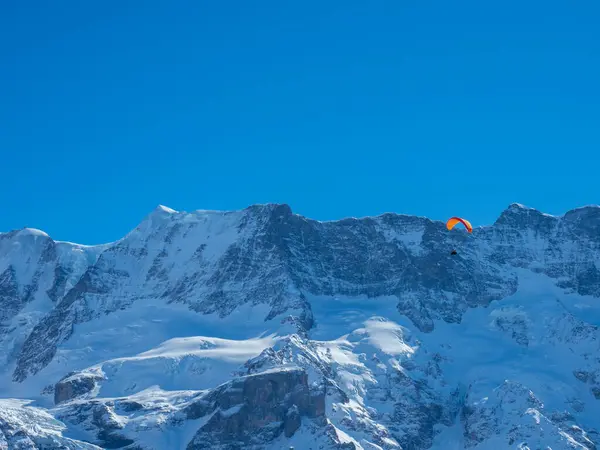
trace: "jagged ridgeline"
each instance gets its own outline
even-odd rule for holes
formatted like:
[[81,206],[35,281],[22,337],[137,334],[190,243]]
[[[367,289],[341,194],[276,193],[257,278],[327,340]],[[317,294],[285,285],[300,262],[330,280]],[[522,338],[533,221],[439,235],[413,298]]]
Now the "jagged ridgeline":
[[120,241],[95,247],[57,241],[37,229],[23,229],[0,234],[0,397],[0,448],[52,448],[325,449],[329,448],[404,449],[596,448],[600,423],[600,247],[600,207],[580,207],[557,218],[514,203],[493,224],[466,232],[427,218],[393,214],[320,223],[293,213],[287,205],[268,204],[235,211],[179,212],[160,206]]

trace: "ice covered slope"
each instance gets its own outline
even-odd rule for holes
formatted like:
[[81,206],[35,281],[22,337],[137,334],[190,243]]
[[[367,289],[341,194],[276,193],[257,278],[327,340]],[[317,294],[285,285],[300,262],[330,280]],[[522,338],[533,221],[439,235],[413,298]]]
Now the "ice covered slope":
[[[323,223],[293,214],[287,205],[256,205],[240,211],[177,212],[165,207],[156,208],[136,229],[117,242],[95,248],[56,242],[39,230],[28,229],[0,234],[0,396],[35,400],[34,411],[55,418],[58,439],[75,449],[83,441],[105,448],[328,448],[401,449],[594,448],[600,423],[600,307],[600,208],[590,205],[556,218],[514,203],[490,226],[476,229],[471,236],[458,229],[448,233],[442,222],[393,214]],[[0,409],[0,423],[12,424],[3,432],[8,443],[22,422]]]

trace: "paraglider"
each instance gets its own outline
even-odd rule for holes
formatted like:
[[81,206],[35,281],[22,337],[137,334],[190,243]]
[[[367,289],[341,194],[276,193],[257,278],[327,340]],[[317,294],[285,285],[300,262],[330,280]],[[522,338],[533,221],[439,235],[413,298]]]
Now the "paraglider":
[[468,220],[458,217],[452,217],[446,222],[446,226],[448,230],[451,230],[459,223],[463,224],[469,233],[472,233],[473,229],[472,226]]
[[[446,226],[448,230],[452,230],[457,224],[461,223],[466,229],[468,233],[472,233],[473,229],[471,224],[468,220],[458,217],[452,217],[446,222]],[[457,250],[453,249],[450,254],[453,256],[457,255]]]

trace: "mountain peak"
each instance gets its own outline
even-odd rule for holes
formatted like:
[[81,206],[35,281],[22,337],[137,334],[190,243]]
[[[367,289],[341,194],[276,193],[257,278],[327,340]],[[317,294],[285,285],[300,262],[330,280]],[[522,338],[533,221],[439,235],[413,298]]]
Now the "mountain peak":
[[162,205],[159,204],[154,210],[154,212],[158,213],[173,214],[177,213],[177,211],[173,209],[166,206]]
[[162,225],[170,220],[178,212],[170,208],[163,205],[159,205],[151,211],[142,221],[136,228],[133,232],[141,232],[139,231],[147,232],[153,228],[162,226]]
[[152,210],[152,212],[146,216],[146,220],[151,220],[149,221],[164,219],[162,218],[167,218],[173,215],[178,213],[178,212],[166,206],[162,205],[158,205],[157,207]]
[[520,203],[514,202],[510,204],[507,209],[532,209]]
[[19,236],[29,236],[38,237],[49,238],[49,235],[43,231],[35,228],[31,228],[25,227],[18,231],[17,234]]
[[581,207],[570,210],[563,216],[566,218],[570,218],[574,217],[581,218],[579,217],[591,218],[595,218],[599,215],[600,211],[600,205],[586,205]]
[[531,207],[529,207],[523,204],[515,202],[513,202],[507,207],[505,211],[518,212],[523,212],[527,211],[540,213],[541,212],[536,209]]
[[496,221],[494,225],[508,225],[514,227],[526,227],[532,225],[532,224],[539,225],[541,221],[547,220],[552,221],[557,220],[557,218],[548,214],[543,213],[534,208],[526,206],[520,203],[511,203],[501,214]]

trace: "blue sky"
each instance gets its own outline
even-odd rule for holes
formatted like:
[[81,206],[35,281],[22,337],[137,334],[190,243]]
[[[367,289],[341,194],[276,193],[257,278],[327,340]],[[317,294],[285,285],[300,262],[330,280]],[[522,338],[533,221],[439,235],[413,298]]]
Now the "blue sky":
[[159,203],[180,210],[242,208],[254,203],[285,202],[297,213],[322,220],[394,212],[423,215],[442,220],[455,213],[469,218],[476,225],[491,224],[508,204],[517,201],[555,215],[584,204],[599,203],[600,85],[600,4],[596,1],[461,2],[347,1],[100,2],[2,2],[0,6],[0,186],[2,231],[29,226],[43,229],[56,239],[92,244],[111,241],[124,235]]

